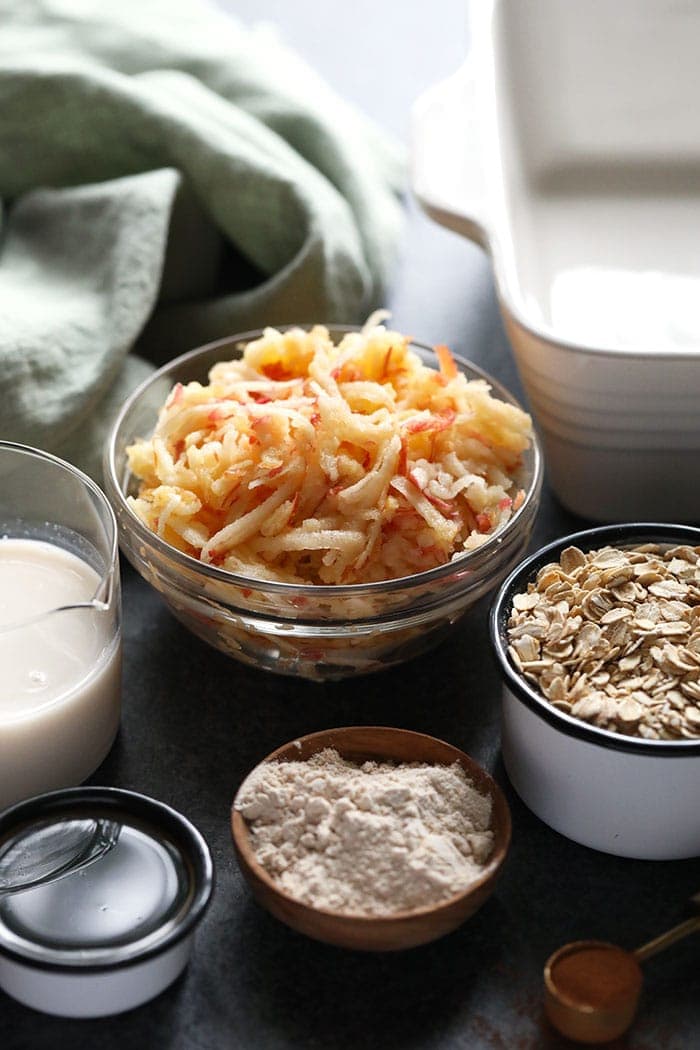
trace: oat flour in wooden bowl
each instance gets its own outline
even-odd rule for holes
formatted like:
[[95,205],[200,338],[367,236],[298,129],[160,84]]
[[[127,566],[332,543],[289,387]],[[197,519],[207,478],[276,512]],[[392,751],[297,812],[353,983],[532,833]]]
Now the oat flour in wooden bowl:
[[409,947],[443,936],[470,916],[490,895],[508,849],[510,820],[506,802],[492,778],[466,755],[450,745],[424,735],[384,727],[352,727],[307,736],[276,751],[246,779],[235,800],[232,818],[234,841],[241,868],[259,902],[290,926],[315,938],[349,947],[380,951]]

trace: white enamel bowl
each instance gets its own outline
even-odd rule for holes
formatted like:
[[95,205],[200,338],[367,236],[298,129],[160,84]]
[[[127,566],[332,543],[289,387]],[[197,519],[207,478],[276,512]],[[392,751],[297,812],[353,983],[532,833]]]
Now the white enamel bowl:
[[572,544],[585,551],[607,546],[634,546],[646,542],[700,545],[700,529],[665,524],[632,524],[591,529],[559,539],[530,556],[503,583],[492,606],[490,622],[491,640],[503,681],[502,706],[502,753],[508,776],[523,801],[545,824],[578,843],[618,856],[655,860],[688,858],[700,855],[700,740],[663,741],[626,736],[589,725],[554,708],[519,672],[508,656],[507,627],[514,594],[524,592],[543,564],[557,561],[563,550]]

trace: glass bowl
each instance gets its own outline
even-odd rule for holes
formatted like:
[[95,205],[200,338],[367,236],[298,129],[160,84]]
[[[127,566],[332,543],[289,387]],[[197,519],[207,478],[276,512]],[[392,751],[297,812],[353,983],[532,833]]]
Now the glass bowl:
[[[519,560],[526,548],[538,506],[542,482],[542,461],[536,437],[524,454],[516,482],[525,492],[525,500],[506,525],[475,550],[428,571],[384,582],[338,586],[273,582],[230,572],[201,562],[167,544],[142,523],[127,503],[127,496],[136,492],[137,483],[129,471],[125,449],[137,439],[151,435],[159,410],[176,382],[205,381],[213,364],[240,356],[243,345],[263,333],[249,332],[212,343],[173,360],[143,383],[125,404],[114,425],[105,453],[105,487],[117,516],[122,550],[143,578],[159,591],[176,617],[197,636],[240,661],[265,670],[321,681],[377,671],[415,656],[437,644],[469,607],[494,588]],[[497,398],[518,405],[511,394],[482,370],[455,355],[456,366],[469,378],[486,379]],[[413,343],[412,348],[426,364],[437,369],[438,360],[432,348]],[[353,328],[332,327],[329,332],[336,341]]]
[[120,725],[122,649],[120,583],[116,520],[106,497],[93,481],[71,465],[46,452],[20,444],[0,441],[0,667],[0,810],[39,793],[78,785],[94,772],[109,752]]

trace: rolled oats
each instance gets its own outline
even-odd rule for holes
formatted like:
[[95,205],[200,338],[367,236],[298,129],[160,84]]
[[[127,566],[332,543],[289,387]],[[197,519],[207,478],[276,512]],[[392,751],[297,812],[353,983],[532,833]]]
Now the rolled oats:
[[556,708],[607,730],[648,739],[700,739],[700,547],[646,544],[631,548],[607,547],[585,553],[573,545],[563,550],[559,562],[545,565],[525,592],[515,595],[508,624],[509,654],[514,664]]

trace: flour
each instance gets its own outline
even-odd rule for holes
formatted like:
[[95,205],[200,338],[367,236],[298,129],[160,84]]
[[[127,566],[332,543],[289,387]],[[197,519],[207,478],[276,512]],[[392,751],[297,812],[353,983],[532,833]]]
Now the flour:
[[258,861],[287,894],[312,906],[333,911],[369,915],[385,915],[435,904],[462,890],[479,877],[492,850],[491,801],[478,793],[459,764],[450,766],[367,762],[360,766],[342,759],[334,749],[323,750],[306,761],[281,761],[262,764],[253,771],[242,786],[235,806],[250,825],[253,848]]

